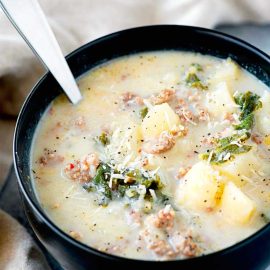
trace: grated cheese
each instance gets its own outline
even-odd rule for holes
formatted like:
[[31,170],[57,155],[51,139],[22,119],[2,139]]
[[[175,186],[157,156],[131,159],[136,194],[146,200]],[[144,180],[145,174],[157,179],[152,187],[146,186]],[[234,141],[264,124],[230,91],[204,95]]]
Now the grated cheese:
[[184,110],[183,111],[183,115],[186,120],[190,123],[196,126],[198,124],[194,122],[188,118]]
[[212,150],[209,155],[207,162],[209,164],[210,164],[213,154],[213,150]]
[[154,201],[158,200],[157,199],[157,197],[155,191],[153,189],[149,189],[149,191]]

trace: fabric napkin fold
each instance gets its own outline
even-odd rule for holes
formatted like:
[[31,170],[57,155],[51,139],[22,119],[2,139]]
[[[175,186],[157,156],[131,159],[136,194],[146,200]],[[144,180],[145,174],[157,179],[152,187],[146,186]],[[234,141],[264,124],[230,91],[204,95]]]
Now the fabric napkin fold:
[[36,245],[30,235],[26,232],[25,228],[20,225],[17,221],[7,214],[0,209],[0,269],[7,270],[45,270],[50,269],[43,255],[40,250]]

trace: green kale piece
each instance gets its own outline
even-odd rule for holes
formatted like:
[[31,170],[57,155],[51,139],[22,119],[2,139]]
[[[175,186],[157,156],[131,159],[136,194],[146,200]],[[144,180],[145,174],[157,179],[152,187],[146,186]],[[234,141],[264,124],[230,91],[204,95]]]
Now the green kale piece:
[[248,115],[239,123],[241,124],[235,125],[234,124],[234,128],[237,130],[243,130],[243,129],[247,130],[251,130],[253,128],[255,120],[254,122],[254,114],[252,113]]
[[214,164],[219,164],[234,159],[236,154],[246,153],[251,150],[252,146],[241,144],[251,137],[249,131],[253,128],[254,124],[254,116],[253,112],[257,110],[262,107],[262,103],[260,100],[260,96],[254,93],[247,91],[248,92],[238,94],[234,98],[236,104],[239,105],[241,111],[239,116],[240,124],[234,125],[234,128],[242,132],[237,134],[220,139],[216,141],[216,148],[209,153],[200,154],[200,158],[204,160],[208,160],[210,156],[210,162]]
[[[210,163],[217,165],[220,164],[227,162],[229,160],[233,160],[235,157],[234,153],[235,154],[239,154],[248,152],[251,150],[252,146],[246,145],[239,146],[235,145],[232,144],[222,148],[214,150],[211,156]],[[202,160],[208,160],[210,155],[209,153],[205,153],[200,156]],[[230,155],[227,159],[227,155],[230,154]]]
[[96,189],[102,196],[103,194],[102,198],[104,197],[108,199],[106,199],[107,200],[103,199],[102,200],[107,203],[108,200],[109,199],[112,199],[112,192],[109,186],[109,181],[110,175],[109,175],[111,170],[109,166],[106,164],[101,163],[97,169],[96,175],[95,176],[92,181],[95,186],[96,186]]
[[210,156],[210,163],[215,164],[221,164],[226,162],[229,160],[233,160],[235,157],[235,155],[244,153],[249,152],[252,148],[252,146],[241,144],[244,142],[250,137],[250,134],[245,132],[241,134],[237,134],[219,139],[216,143],[216,148],[209,153],[205,153],[200,155],[200,158],[204,160],[208,160]]
[[[104,206],[108,205],[109,201],[117,198],[125,196],[130,199],[137,199],[139,196],[139,185],[144,185],[146,189],[145,200],[149,199],[150,195],[149,189],[159,191],[163,188],[163,184],[161,183],[160,176],[156,175],[152,177],[145,177],[139,169],[127,170],[121,174],[127,178],[123,179],[122,176],[120,179],[114,178],[112,182],[112,187],[109,186],[110,179],[112,174],[119,174],[119,171],[115,170],[115,168],[112,172],[112,169],[108,164],[102,163],[98,166],[95,177],[90,182],[83,185],[84,188],[89,192],[96,192],[99,197],[99,204]],[[128,181],[125,180],[128,179]]]
[[203,84],[202,83],[198,76],[195,73],[189,72],[185,80],[187,84],[188,85],[192,87],[197,88],[201,90],[207,90],[208,88],[208,86]]
[[127,173],[127,175],[135,180],[135,184],[140,185],[144,185],[148,191],[150,189],[156,190],[159,190],[163,188],[163,185],[161,181],[159,176],[157,174],[153,177],[149,178],[146,177],[137,169]]
[[259,100],[260,98],[261,97],[256,94],[251,92],[252,91],[246,91],[248,92],[237,94],[234,98],[236,104],[240,106],[240,109],[241,111],[239,119],[242,120],[243,120],[249,115],[253,112],[262,107],[262,102]]
[[143,120],[144,119],[148,112],[148,108],[147,107],[143,107],[140,111],[140,116]]
[[104,146],[105,146],[110,143],[110,141],[108,137],[108,134],[106,132],[102,132],[100,136],[98,136],[98,141]]
[[257,94],[247,91],[248,92],[237,94],[234,98],[236,104],[240,106],[240,108],[241,112],[239,116],[240,124],[234,126],[236,130],[241,130],[245,129],[246,130],[250,130],[253,128],[254,124],[254,116],[253,112],[257,110],[262,107],[262,103],[259,99],[261,98]]
[[231,136],[229,136],[219,139],[216,141],[217,147],[224,147],[228,145],[233,142],[241,143],[246,141],[246,140],[250,138],[250,133],[244,132],[243,133],[235,134]]
[[197,63],[192,63],[191,66],[197,69],[195,70],[199,72],[203,71],[203,69],[202,65],[201,65]]
[[118,187],[118,191],[120,196],[123,197],[124,197],[126,192],[129,188],[129,186],[127,185],[119,184]]

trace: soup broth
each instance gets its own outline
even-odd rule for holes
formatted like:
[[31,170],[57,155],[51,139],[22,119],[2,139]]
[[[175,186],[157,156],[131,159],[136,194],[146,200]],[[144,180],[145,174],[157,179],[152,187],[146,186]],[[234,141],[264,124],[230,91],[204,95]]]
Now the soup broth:
[[270,214],[270,96],[268,87],[231,60],[193,53],[174,51],[162,51],[136,54],[115,59],[92,69],[77,81],[84,99],[77,105],[72,105],[63,94],[52,102],[39,123],[32,146],[32,179],[39,202],[50,219],[61,229],[75,239],[106,253],[137,259],[152,260],[168,260],[194,257],[220,250],[239,242],[257,231],[269,222]]

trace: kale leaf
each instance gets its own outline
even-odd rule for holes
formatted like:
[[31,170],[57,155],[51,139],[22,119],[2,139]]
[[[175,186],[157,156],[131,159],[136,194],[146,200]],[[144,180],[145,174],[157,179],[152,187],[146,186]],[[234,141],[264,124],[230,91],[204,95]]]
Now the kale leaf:
[[[163,185],[161,182],[160,177],[156,174],[152,177],[148,177],[144,176],[142,172],[138,169],[134,169],[130,170],[128,169],[122,174],[125,179],[117,179],[111,179],[112,175],[113,174],[117,175],[120,172],[112,168],[108,164],[102,163],[97,168],[96,174],[92,180],[88,183],[84,184],[84,188],[89,192],[96,192],[99,197],[99,203],[104,206],[108,205],[109,201],[117,198],[126,196],[130,199],[135,199],[139,197],[139,186],[141,185],[145,186],[146,191],[145,198],[146,199],[150,197],[150,189],[158,191],[162,189]],[[109,184],[110,180],[112,180],[112,185],[110,188]]]
[[110,143],[110,141],[108,137],[108,134],[106,132],[102,132],[100,136],[98,136],[98,141],[104,146],[105,146]]
[[204,70],[203,69],[202,65],[201,65],[197,63],[193,63],[192,62],[191,67],[193,67],[197,70],[196,71],[200,72]]
[[234,159],[236,154],[240,154],[248,152],[252,149],[252,146],[241,144],[244,142],[250,137],[250,134],[245,132],[241,134],[237,134],[219,139],[216,143],[216,148],[214,149],[209,153],[205,153],[200,155],[200,158],[204,160],[208,160],[210,157],[210,163],[215,164],[219,164],[227,162],[228,160],[232,160]]
[[234,98],[236,104],[240,106],[241,113],[240,114],[239,119],[242,120],[243,120],[249,115],[253,112],[262,107],[262,102],[259,100],[260,98],[261,97],[256,94],[251,92],[252,91],[246,91],[248,92],[237,94]]
[[189,72],[185,80],[186,84],[192,87],[197,88],[201,90],[207,90],[208,88],[208,86],[203,84],[202,83],[198,76],[195,74],[197,73]]
[[241,130],[245,129],[246,130],[250,130],[253,128],[254,124],[254,116],[253,112],[257,110],[262,107],[262,103],[259,99],[261,98],[257,94],[247,91],[248,92],[237,94],[234,98],[236,104],[240,106],[241,111],[239,116],[239,120],[242,122],[239,124],[234,126],[236,130]]
[[140,116],[143,120],[144,119],[148,112],[148,108],[147,107],[143,107],[140,111]]
[[253,113],[252,113],[248,115],[239,123],[241,124],[234,125],[234,128],[237,130],[243,130],[243,129],[247,130],[251,130],[253,128],[254,124],[254,117]]
[[200,158],[204,160],[209,160],[210,157],[210,162],[214,164],[218,164],[223,163],[229,160],[233,160],[236,154],[239,154],[249,152],[253,147],[248,145],[242,144],[251,137],[249,131],[253,128],[254,124],[254,116],[253,112],[262,107],[262,103],[260,100],[260,96],[254,93],[247,91],[248,92],[238,94],[234,98],[235,102],[240,108],[240,114],[239,116],[240,124],[234,125],[235,130],[239,130],[239,133],[228,137],[222,138],[216,141],[216,148],[209,153],[200,154]]

